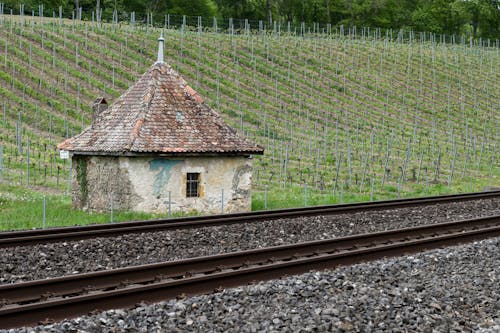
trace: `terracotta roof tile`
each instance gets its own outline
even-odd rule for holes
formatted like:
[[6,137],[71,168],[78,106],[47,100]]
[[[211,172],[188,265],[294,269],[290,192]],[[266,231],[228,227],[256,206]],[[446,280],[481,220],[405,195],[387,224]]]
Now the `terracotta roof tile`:
[[164,62],[157,62],[132,86],[107,109],[100,113],[91,127],[86,128],[82,133],[59,144],[57,148],[83,154],[95,153],[113,155],[132,155],[138,153],[168,153],[253,154],[263,154],[263,148],[238,135],[236,131],[223,122],[219,114],[204,103],[202,97],[188,85],[180,75]]

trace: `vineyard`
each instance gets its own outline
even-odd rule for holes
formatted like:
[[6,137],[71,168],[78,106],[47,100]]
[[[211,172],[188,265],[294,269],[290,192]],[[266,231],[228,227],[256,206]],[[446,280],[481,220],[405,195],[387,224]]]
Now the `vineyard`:
[[440,38],[427,34],[384,33],[376,29],[304,29],[289,31],[285,29],[217,29],[217,25],[185,24],[160,28],[123,23],[110,24],[36,17],[0,15],[0,110],[1,182],[24,187],[68,191],[71,166],[69,160],[60,159],[55,147],[61,141],[78,133],[92,121],[92,102],[102,95],[111,103],[145,72],[156,58],[157,39],[162,31],[165,37],[165,59],[235,129],[265,147],[265,155],[254,157],[254,208],[258,209],[319,203],[389,198],[412,195],[475,191],[499,184],[500,52],[498,42]]

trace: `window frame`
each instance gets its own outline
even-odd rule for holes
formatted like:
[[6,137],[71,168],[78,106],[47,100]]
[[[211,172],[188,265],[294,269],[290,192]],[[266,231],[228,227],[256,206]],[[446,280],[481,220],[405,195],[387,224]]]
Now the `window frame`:
[[187,173],[186,174],[186,188],[185,195],[186,193],[186,198],[199,198],[200,196],[200,191],[201,173],[197,172],[189,172]]

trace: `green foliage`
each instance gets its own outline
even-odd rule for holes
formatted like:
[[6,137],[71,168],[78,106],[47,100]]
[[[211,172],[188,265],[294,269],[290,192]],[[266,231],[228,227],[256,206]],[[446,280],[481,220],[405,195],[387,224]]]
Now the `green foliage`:
[[266,2],[270,2],[265,0],[239,0],[235,1],[231,0],[215,0],[220,15],[224,18],[248,18],[254,20],[266,20]]
[[168,13],[182,15],[189,13],[190,16],[198,16],[211,17],[216,15],[216,5],[212,0],[196,1],[172,0],[167,1],[167,9]]
[[[380,28],[397,30],[403,28],[449,35],[466,33],[476,37],[496,39],[500,37],[500,6],[498,0],[348,0],[234,0],[164,0],[97,0],[44,0],[45,16],[51,16],[53,11],[57,13],[59,5],[63,7],[64,16],[70,17],[76,6],[82,7],[84,19],[90,20],[91,12],[95,11],[98,1],[104,20],[110,21],[116,9],[121,20],[129,20],[131,12],[136,12],[138,21],[146,21],[146,13],[154,14],[154,22],[163,23],[165,14],[191,17],[200,16],[210,19],[214,16],[221,17],[225,20],[232,18],[237,20],[248,19],[255,25],[257,20],[261,20],[268,28],[277,22],[290,22],[297,25],[304,21],[309,25],[314,22],[324,25],[331,24],[335,26]],[[32,0],[5,0],[6,8],[12,8],[15,14],[19,12],[20,4],[24,4],[25,13],[36,12],[40,2]]]
[[81,201],[84,206],[87,201],[88,197],[88,192],[87,171],[87,158],[85,157],[81,157],[77,159],[76,173],[79,186],[80,184]]
[[461,15],[462,17],[463,24],[471,27],[473,37],[477,37],[479,32],[483,36],[500,36],[500,3],[496,0],[470,0],[468,1],[456,0],[453,4],[455,11]]
[[460,34],[462,28],[466,22],[463,11],[459,10],[459,6],[454,6],[454,2],[447,0],[440,0],[436,1],[422,2],[420,6],[413,12],[412,18],[414,26],[417,31],[428,31],[438,33],[454,34],[452,33]]

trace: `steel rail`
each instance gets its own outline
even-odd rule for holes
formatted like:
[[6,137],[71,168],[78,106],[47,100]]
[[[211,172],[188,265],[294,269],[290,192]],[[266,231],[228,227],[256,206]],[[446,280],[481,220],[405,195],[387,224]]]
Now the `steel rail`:
[[438,196],[417,198],[399,199],[382,201],[308,207],[241,213],[167,219],[122,222],[113,224],[95,224],[91,225],[17,231],[0,232],[0,248],[31,245],[35,244],[76,240],[100,237],[109,237],[131,233],[151,232],[180,229],[196,228],[244,223],[251,223],[282,218],[290,218],[302,216],[329,215],[363,211],[401,208],[406,207],[428,205],[460,201],[475,200],[500,197],[500,190],[481,192]]
[[91,311],[133,306],[142,301],[154,302],[174,298],[180,295],[192,295],[241,285],[259,280],[278,278],[284,275],[302,273],[314,269],[321,269],[407,253],[412,253],[445,245],[451,245],[484,238],[500,236],[500,215],[461,221],[427,225],[409,228],[302,243],[190,259],[110,270],[0,286],[0,300],[4,301],[0,309],[0,328],[9,328],[35,324],[48,318],[61,319],[87,313]]

